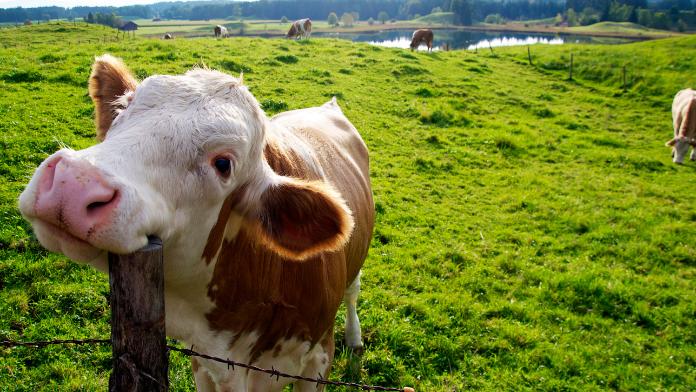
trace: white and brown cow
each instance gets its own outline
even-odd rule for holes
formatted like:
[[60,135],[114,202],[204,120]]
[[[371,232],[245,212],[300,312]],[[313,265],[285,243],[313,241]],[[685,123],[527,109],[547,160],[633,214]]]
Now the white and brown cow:
[[[105,272],[108,268],[107,252],[126,254],[145,246],[148,235],[158,235],[164,243],[166,322],[167,335],[200,352],[287,373],[328,378],[334,355],[334,320],[342,300],[346,305],[346,345],[357,349],[362,347],[356,303],[360,285],[360,270],[368,251],[375,221],[367,148],[355,127],[345,117],[334,99],[322,106],[286,112],[268,119],[241,79],[216,71],[198,68],[179,76],[154,75],[138,83],[120,60],[105,54],[95,60],[88,88],[96,107],[97,133],[101,143],[80,151],[65,148],[48,157],[39,167],[19,199],[20,211],[33,225],[37,238],[45,247]],[[191,359],[197,391],[282,391],[292,380],[271,378],[267,374],[229,369],[226,365],[203,359]],[[316,391],[315,384],[294,380],[295,391]]]
[[171,35],[167,33],[168,34],[166,34],[161,38],[164,40],[171,40],[172,38],[172,36]]
[[[678,164],[682,164],[690,147],[696,147],[696,141],[693,140],[696,135],[696,91],[689,89],[679,91],[675,97],[672,108],[674,132],[674,138],[666,143],[666,145],[673,148],[672,154],[674,163]],[[690,159],[692,161],[696,160],[696,150],[692,148]]]
[[308,41],[310,38],[312,25],[310,19],[306,18],[307,19],[296,20],[292,25],[289,30],[286,34],[286,39],[294,38],[300,38],[301,40],[303,33]]
[[220,25],[216,25],[216,27],[214,29],[215,37],[217,38],[221,37],[222,38],[229,38],[229,34],[227,28],[224,26]]
[[433,45],[433,41],[434,35],[432,31],[427,29],[419,29],[414,32],[412,37],[412,41],[410,45],[411,52],[415,49],[417,51],[421,43],[426,43],[428,51],[432,51]]

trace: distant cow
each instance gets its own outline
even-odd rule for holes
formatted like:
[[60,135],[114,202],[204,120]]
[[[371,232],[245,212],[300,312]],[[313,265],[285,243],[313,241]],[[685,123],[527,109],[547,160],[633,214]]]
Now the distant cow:
[[311,21],[307,18],[308,19],[303,19],[295,21],[288,32],[286,34],[286,39],[293,38],[300,38],[301,40],[303,34],[305,35],[307,40],[309,40],[311,33],[311,25],[312,27]]
[[173,37],[169,34],[165,34],[162,38],[164,40],[171,40],[172,38]]
[[423,29],[419,29],[414,32],[410,46],[412,52],[414,49],[417,51],[420,44],[424,43],[428,46],[428,51],[432,51],[433,45],[433,38],[434,36],[432,30]]
[[229,36],[227,28],[221,25],[217,25],[214,29],[215,35],[216,38],[221,37],[225,38],[229,38]]
[[[166,320],[166,334],[200,353],[301,376],[329,379],[335,350],[334,325],[340,305],[345,301],[345,346],[358,350],[363,347],[356,305],[360,288],[360,270],[370,248],[375,214],[370,178],[368,150],[358,131],[343,114],[335,98],[321,106],[284,112],[268,119],[257,100],[239,78],[215,70],[196,68],[178,76],[153,75],[139,83],[121,60],[105,55],[96,58],[89,82],[89,93],[94,102],[99,144],[77,151],[65,147],[46,159],[35,172],[19,200],[20,213],[33,224],[37,239],[48,249],[108,272],[108,252],[127,254],[148,244],[148,235],[156,235],[163,241]],[[325,385],[232,368],[205,358],[190,358],[197,392],[282,392],[291,382],[295,392],[324,392]]]
[[[673,148],[672,155],[676,164],[682,164],[690,146],[696,147],[696,142],[693,140],[696,133],[696,91],[689,89],[678,92],[674,100],[672,109],[674,130],[674,138],[666,143],[666,145]],[[690,159],[692,161],[696,160],[696,150],[692,149]]]

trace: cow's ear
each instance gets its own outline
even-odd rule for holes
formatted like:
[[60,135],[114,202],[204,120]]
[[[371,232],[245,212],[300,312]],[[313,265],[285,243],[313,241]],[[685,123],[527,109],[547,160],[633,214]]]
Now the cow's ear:
[[310,182],[281,177],[282,181],[268,187],[261,197],[259,209],[253,220],[251,234],[260,242],[266,244],[282,256],[299,261],[304,260],[320,252],[338,250],[348,241],[353,228],[353,218],[341,195],[328,184],[321,181]]
[[673,139],[667,142],[666,143],[665,145],[669,147],[671,147],[675,145],[676,143],[676,138]]
[[92,72],[89,81],[89,94],[95,105],[97,133],[97,138],[101,140],[104,138],[118,112],[117,109],[125,109],[123,103],[118,102],[117,98],[124,95],[127,91],[135,91],[138,85],[137,81],[130,72],[122,60],[106,54],[96,58],[92,68]]

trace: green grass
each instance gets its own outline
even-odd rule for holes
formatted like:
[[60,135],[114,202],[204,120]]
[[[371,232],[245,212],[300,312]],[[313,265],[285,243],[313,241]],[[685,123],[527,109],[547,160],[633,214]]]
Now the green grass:
[[[359,309],[367,352],[361,357],[352,357],[343,345],[343,314],[337,315],[337,352],[331,379],[399,387],[410,384],[420,391],[619,391],[652,390],[689,391],[696,389],[696,301],[693,284],[696,277],[696,206],[693,201],[696,164],[673,165],[664,142],[672,138],[670,100],[679,89],[694,86],[691,58],[696,54],[696,36],[621,46],[531,46],[535,67],[527,65],[526,48],[500,48],[490,51],[413,53],[331,39],[300,42],[254,38],[164,41],[139,39],[118,43],[60,46],[61,32],[34,34],[36,28],[0,32],[0,42],[44,42],[0,51],[0,268],[0,340],[106,337],[109,333],[108,283],[104,275],[41,249],[16,207],[16,199],[35,167],[63,144],[80,149],[94,144],[93,106],[87,96],[86,83],[94,56],[107,53],[122,57],[140,79],[156,73],[179,74],[202,60],[212,67],[235,73],[244,68],[244,80],[269,114],[320,105],[334,96],[369,146],[377,217],[372,246],[365,265]],[[106,388],[111,361],[108,346],[68,346],[33,349],[0,349],[0,391],[100,391]],[[186,360],[172,353],[171,379],[173,391],[194,390]],[[102,29],[92,26],[70,36],[75,41],[100,36]],[[622,93],[618,77],[622,64],[628,64],[628,92]],[[574,53],[574,81],[567,81],[569,53]]]
[[611,33],[626,33],[633,34],[640,33],[654,35],[670,35],[675,36],[680,34],[669,31],[648,28],[638,24],[627,22],[600,22],[593,25],[572,27],[567,28],[568,31],[590,32]]

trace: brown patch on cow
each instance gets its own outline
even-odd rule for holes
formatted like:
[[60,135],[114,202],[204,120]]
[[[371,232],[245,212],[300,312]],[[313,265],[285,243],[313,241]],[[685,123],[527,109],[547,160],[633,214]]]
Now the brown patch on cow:
[[96,58],[92,68],[92,72],[89,81],[89,94],[95,105],[95,112],[96,116],[95,120],[97,128],[97,139],[103,140],[117,114],[117,109],[126,109],[123,105],[115,102],[117,98],[129,91],[135,91],[138,85],[137,81],[132,75],[122,60],[107,54]]
[[200,363],[197,361],[195,357],[191,356],[191,364],[192,372],[194,373],[198,372],[201,367]]
[[263,154],[264,158],[274,172],[279,175],[284,176],[309,180],[321,180],[318,174],[311,170],[299,155],[293,150],[283,148],[275,139],[268,138]]
[[296,36],[295,23],[293,23],[288,32],[287,34],[286,32],[286,38],[294,37]]
[[279,344],[277,344],[274,348],[272,356],[275,358],[279,356],[281,349],[282,351],[282,346]]
[[217,253],[222,243],[226,225],[232,210],[242,199],[246,191],[248,184],[246,184],[234,190],[224,201],[218,216],[217,222],[210,231],[203,253],[201,257],[206,259],[206,265],[209,265]]
[[282,257],[276,252],[256,243],[243,227],[233,241],[225,240],[213,272],[213,277],[208,286],[208,296],[217,306],[206,316],[211,328],[219,331],[228,330],[236,333],[229,345],[233,346],[241,334],[256,332],[259,337],[250,350],[250,359],[252,363],[265,351],[273,350],[279,341],[295,338],[315,344],[333,327],[333,319],[341,302],[346,285],[346,267],[344,252],[322,253],[301,263]]

